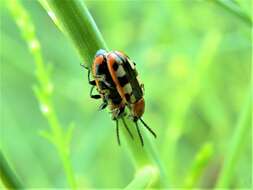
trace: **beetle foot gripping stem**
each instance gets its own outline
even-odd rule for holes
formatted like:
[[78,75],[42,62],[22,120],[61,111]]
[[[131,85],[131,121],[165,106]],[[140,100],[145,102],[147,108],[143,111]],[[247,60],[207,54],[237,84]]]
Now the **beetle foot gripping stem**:
[[88,70],[90,69],[82,63],[80,63],[80,66]]

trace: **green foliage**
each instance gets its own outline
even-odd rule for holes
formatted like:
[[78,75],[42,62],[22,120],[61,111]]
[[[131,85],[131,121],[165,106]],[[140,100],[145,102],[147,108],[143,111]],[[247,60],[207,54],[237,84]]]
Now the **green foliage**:
[[[252,48],[251,33],[251,1],[186,1],[143,1],[84,1],[79,0],[21,1],[13,0],[1,2],[1,109],[1,133],[1,148],[12,167],[1,159],[1,178],[5,180],[0,184],[0,188],[8,181],[19,179],[24,187],[30,188],[45,187],[94,189],[101,188],[116,188],[137,189],[178,187],[189,188],[250,188],[252,183],[251,100],[249,96]],[[144,137],[145,146],[141,147],[134,125],[126,118],[128,126],[134,135],[134,141],[129,137],[121,122],[120,128],[121,146],[116,145],[115,123],[110,121],[110,114],[106,111],[98,112],[99,101],[90,100],[86,71],[80,67],[80,62],[90,66],[95,53],[99,48],[123,50],[136,62],[140,77],[145,85],[146,110],[143,118],[157,134],[159,138],[153,139],[144,128],[140,129]]]
[[[55,19],[51,19],[59,26],[60,23],[60,29],[67,32],[70,37],[73,41],[81,56],[83,55],[84,62],[91,63],[95,53],[97,50],[102,48],[105,49],[105,44],[90,14],[85,6],[82,2],[77,0],[69,1],[68,0],[64,1],[53,0],[48,2],[42,1],[42,5],[46,8],[47,12],[55,15]],[[136,168],[144,166],[151,163],[151,159],[156,157],[155,161],[159,168],[164,171],[160,163],[161,162],[158,157],[156,152],[150,150],[151,146],[147,146],[147,151],[145,150],[140,153],[140,149],[136,146],[136,142],[133,143],[126,132],[124,134],[128,142],[129,152],[131,152]],[[135,128],[132,122],[126,118],[121,121],[126,122],[129,127]],[[150,154],[146,153],[150,151]],[[75,16],[70,17],[74,14]],[[137,139],[137,136],[134,137]]]
[[234,167],[239,157],[244,146],[244,139],[247,134],[251,129],[251,120],[252,110],[251,106],[252,106],[251,98],[251,94],[250,93],[246,99],[245,104],[243,104],[243,108],[239,117],[236,127],[236,129],[233,136],[232,141],[230,145],[228,153],[225,158],[223,167],[222,168],[217,186],[220,187],[229,187],[230,181],[233,176],[234,171]]
[[44,0],[40,0],[41,3],[47,11],[47,12],[52,19],[61,30],[67,33],[72,40],[75,45],[77,50],[78,50],[79,54],[83,59],[85,64],[88,66],[92,63],[94,55],[98,49],[107,49],[104,41],[98,29],[87,8],[82,1],[76,0],[71,1],[67,0],[52,0],[48,1]]
[[69,127],[65,133],[60,125],[59,120],[56,114],[55,109],[53,105],[51,95],[53,91],[53,85],[50,81],[50,76],[48,68],[44,64],[40,48],[40,43],[36,36],[34,26],[26,11],[19,2],[15,0],[7,1],[7,5],[15,20],[24,39],[25,40],[30,51],[33,56],[36,66],[36,78],[39,84],[33,87],[35,95],[39,102],[41,111],[44,115],[48,122],[50,127],[51,128],[49,132],[45,131],[41,131],[40,135],[44,137],[55,146],[59,155],[61,161],[69,183],[72,189],[76,188],[74,176],[72,167],[70,162],[69,147],[72,134],[73,127]]
[[200,150],[196,155],[193,162],[191,167],[186,177],[185,178],[185,187],[188,188],[192,188],[196,185],[199,178],[201,174],[205,168],[207,166],[213,155],[213,145],[209,143],[207,143],[203,145]]

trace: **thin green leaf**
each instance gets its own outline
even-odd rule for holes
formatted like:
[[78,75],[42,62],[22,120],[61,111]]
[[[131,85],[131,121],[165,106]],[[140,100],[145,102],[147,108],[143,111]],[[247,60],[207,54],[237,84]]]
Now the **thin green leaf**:
[[196,156],[188,173],[185,180],[185,188],[191,188],[195,187],[200,176],[205,167],[208,163],[209,162],[213,155],[214,150],[213,149],[213,145],[210,143],[205,143],[200,149]]
[[65,141],[68,147],[70,145],[73,135],[74,127],[75,129],[75,125],[72,121],[72,123],[70,123],[68,127],[66,132],[65,133]]
[[48,122],[51,130],[50,137],[44,133],[45,137],[48,137],[55,140],[53,141],[62,162],[64,168],[65,174],[69,184],[72,189],[76,189],[76,185],[74,173],[70,160],[68,153],[69,147],[66,146],[64,134],[52,103],[52,99],[51,96],[53,88],[53,85],[50,81],[49,71],[44,63],[41,51],[40,44],[35,32],[35,28],[29,14],[18,0],[7,0],[7,6],[15,21],[34,59],[35,64],[36,68],[36,77],[38,84],[33,88],[37,99],[40,105],[41,110]]
[[57,26],[60,26],[61,30],[65,31],[68,35],[76,47],[77,51],[79,52],[80,57],[84,60],[84,64],[89,67],[93,61],[94,56],[97,50],[102,48],[107,50],[107,47],[95,23],[83,1],[77,0],[49,0],[51,1],[40,0],[41,3],[47,11],[49,15],[53,15],[53,21],[56,22]]
[[216,187],[219,188],[229,188],[229,186],[231,182],[232,177],[235,175],[234,170],[239,157],[240,157],[240,153],[243,149],[244,141],[246,136],[250,133],[252,129],[251,120],[252,108],[251,110],[252,105],[251,98],[251,93],[250,93],[247,98],[245,104],[244,104],[242,109],[241,114],[238,119],[238,121],[236,125],[236,129],[232,138],[231,144],[228,146],[229,150],[225,157],[224,162]]
[[177,142],[179,138],[183,133],[184,125],[185,120],[184,119],[187,112],[195,98],[201,90],[201,86],[204,85],[208,71],[210,67],[213,62],[213,59],[222,38],[221,34],[216,31],[210,31],[206,36],[203,41],[199,54],[196,59],[196,65],[188,81],[186,81],[184,86],[178,92],[175,97],[175,99],[170,102],[170,105],[174,103],[173,107],[173,111],[169,119],[169,123],[166,134],[166,142],[164,143],[163,152],[166,160],[168,160],[168,169],[169,177],[173,184],[177,183],[176,182],[176,172],[177,168],[176,163],[176,156],[175,154],[176,150]]
[[56,145],[56,143],[53,137],[49,132],[44,130],[40,130],[39,133],[39,135],[47,140],[51,143]]

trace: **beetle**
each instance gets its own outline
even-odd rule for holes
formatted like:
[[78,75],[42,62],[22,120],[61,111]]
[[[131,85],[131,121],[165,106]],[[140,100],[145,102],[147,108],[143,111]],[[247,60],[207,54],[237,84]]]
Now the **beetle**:
[[[90,71],[87,67],[83,65],[81,65],[87,69],[88,69],[88,81],[91,86],[92,86],[90,92],[90,97],[94,99],[102,99],[103,103],[99,106],[99,110],[103,110],[104,109],[108,106],[112,115],[112,120],[115,120],[116,124],[116,132],[118,144],[120,145],[119,130],[118,124],[118,120],[121,119],[124,125],[133,140],[133,136],[126,123],[125,122],[124,117],[123,117],[125,113],[125,104],[123,100],[119,94],[113,81],[108,69],[107,64],[107,58],[106,60],[107,52],[101,49],[96,52],[96,54]],[[93,94],[93,91],[96,86],[96,88],[99,94]],[[94,80],[90,80],[90,75],[91,71],[93,76]]]
[[156,134],[144,121],[141,117],[144,113],[145,109],[144,92],[144,86],[138,79],[138,73],[135,67],[136,64],[126,55],[124,53],[117,51],[112,51],[107,54],[107,63],[108,69],[113,80],[116,86],[117,90],[121,97],[125,102],[131,113],[131,117],[135,124],[142,146],[144,145],[143,139],[138,126],[138,120],[142,121],[141,122],[152,135],[156,138]]

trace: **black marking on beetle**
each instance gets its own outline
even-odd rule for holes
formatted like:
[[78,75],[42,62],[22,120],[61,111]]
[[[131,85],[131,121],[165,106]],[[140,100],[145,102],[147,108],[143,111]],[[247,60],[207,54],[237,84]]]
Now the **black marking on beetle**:
[[124,87],[129,81],[126,75],[125,75],[121,77],[118,77],[119,82],[121,87]]
[[116,105],[119,105],[121,103],[122,99],[118,92],[116,91],[118,90],[110,90],[109,97],[110,100],[111,98],[112,103]]
[[117,63],[114,63],[113,66],[114,71],[118,71],[117,70],[119,66]]
[[[111,100],[112,104],[117,105],[119,105],[122,101],[122,99],[118,92],[108,69],[106,57],[103,54],[103,62],[100,64],[95,64],[95,75],[100,75],[104,77],[104,79],[99,81],[98,82],[98,86],[101,91],[108,90],[104,95],[103,94],[105,100],[103,101],[109,102],[107,101]],[[105,99],[106,95],[108,97]],[[107,85],[110,84],[110,87]]]
[[130,99],[131,95],[127,93],[125,95],[126,100],[129,101],[130,101]]
[[[142,98],[143,96],[143,92],[141,87],[137,79],[137,75],[138,75],[136,68],[133,69],[130,64],[128,59],[122,59],[124,58],[120,55],[116,53],[117,56],[122,60],[124,64],[122,64],[123,67],[126,73],[126,78],[130,79],[128,81],[130,84],[131,85],[133,94],[136,100],[136,102]],[[123,87],[122,84],[121,86]]]

